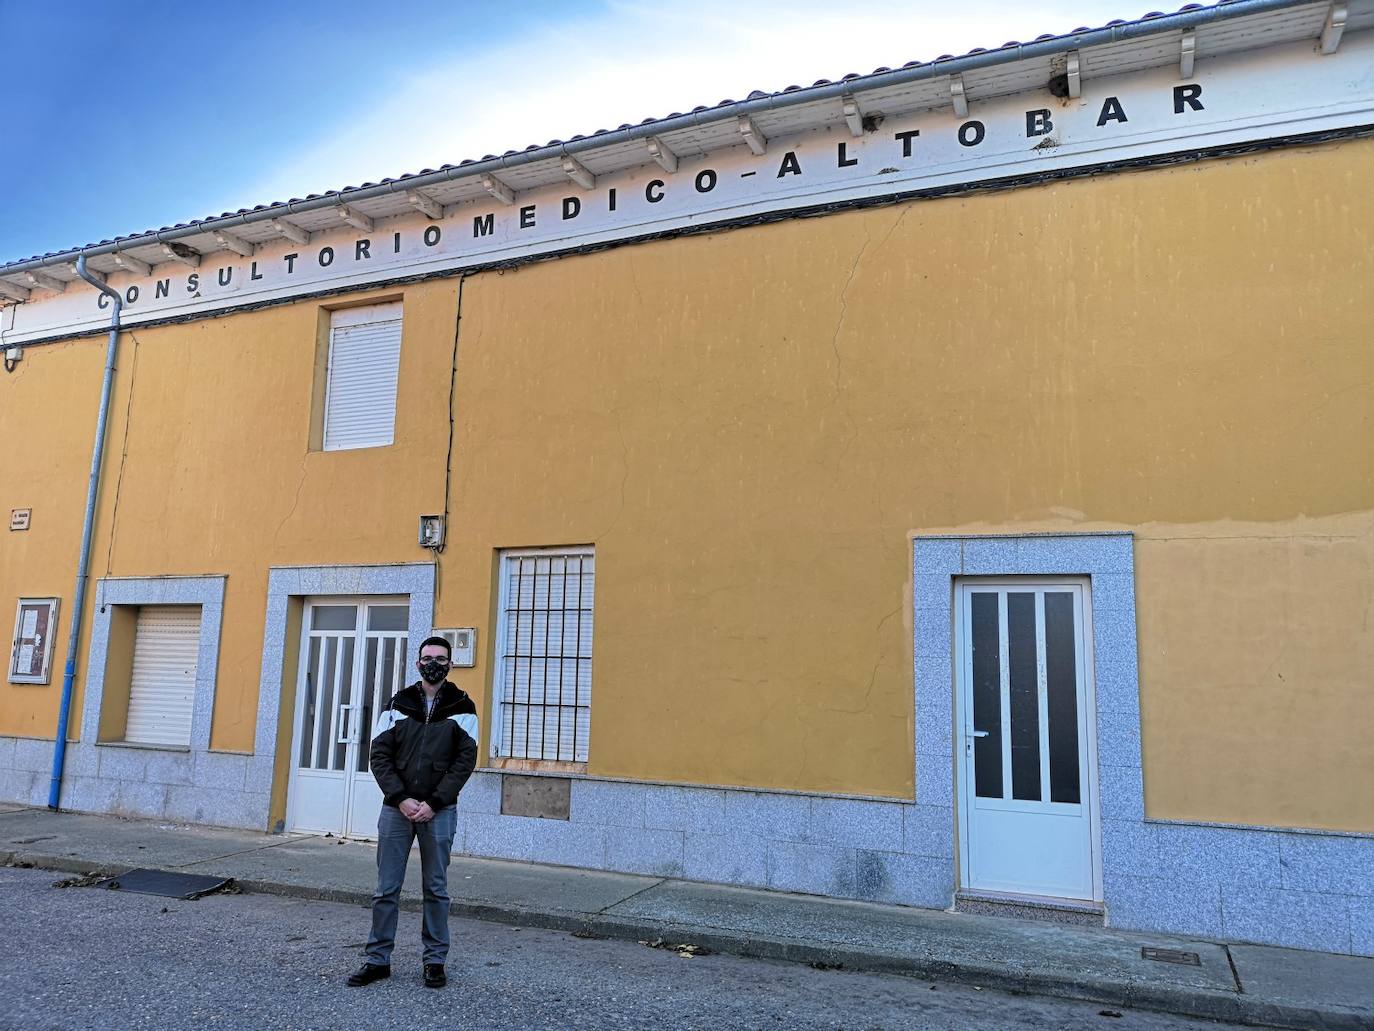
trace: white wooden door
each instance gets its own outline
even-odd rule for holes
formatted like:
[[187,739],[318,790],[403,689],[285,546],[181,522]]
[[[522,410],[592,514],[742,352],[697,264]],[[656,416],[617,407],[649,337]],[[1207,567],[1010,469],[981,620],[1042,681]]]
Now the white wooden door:
[[405,681],[408,605],[405,599],[323,598],[308,601],[304,612],[288,810],[289,829],[361,837],[374,837],[382,798],[369,769],[368,752],[377,713]]
[[957,723],[961,736],[960,799],[962,886],[978,890],[1090,900],[1101,899],[1096,827],[1096,765],[1087,584],[1081,580],[1036,580],[960,582],[956,593]]

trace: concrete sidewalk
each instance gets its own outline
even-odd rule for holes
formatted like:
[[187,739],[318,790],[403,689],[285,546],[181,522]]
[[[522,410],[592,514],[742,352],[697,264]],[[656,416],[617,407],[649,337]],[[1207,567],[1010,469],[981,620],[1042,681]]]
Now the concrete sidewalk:
[[[1298,1028],[1373,1028],[1374,1024],[1374,959],[1234,944],[835,900],[632,875],[456,857],[449,870],[455,915],[620,938],[690,943],[727,953],[900,974],[1235,1022]],[[233,877],[244,890],[366,904],[375,882],[375,854],[372,845],[327,837],[259,834],[0,805],[0,863],[71,872],[118,874],[136,866]],[[1142,958],[1144,945],[1197,953],[1201,965],[1177,965]],[[413,855],[406,904],[418,906],[418,855]]]

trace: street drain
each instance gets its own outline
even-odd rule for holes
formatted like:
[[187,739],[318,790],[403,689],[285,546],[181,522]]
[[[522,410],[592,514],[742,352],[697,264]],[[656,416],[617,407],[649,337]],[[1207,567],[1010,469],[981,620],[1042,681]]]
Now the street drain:
[[1142,947],[1141,952],[1142,958],[1159,962],[1183,965],[1201,966],[1199,953],[1167,948]]
[[185,900],[191,900],[232,886],[232,881],[226,878],[147,869],[137,869],[101,881],[95,886],[135,893],[154,895]]

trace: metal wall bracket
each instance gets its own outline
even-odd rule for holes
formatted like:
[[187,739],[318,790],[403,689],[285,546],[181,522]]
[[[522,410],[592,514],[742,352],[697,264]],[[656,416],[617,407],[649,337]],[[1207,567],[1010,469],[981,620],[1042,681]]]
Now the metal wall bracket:
[[268,222],[269,227],[286,239],[299,245],[304,245],[308,243],[311,234],[302,227],[282,219],[273,219]]
[[244,257],[251,257],[255,249],[253,244],[233,234],[222,231],[216,231],[212,234],[221,247]]
[[596,182],[596,176],[578,160],[570,156],[563,156],[561,166],[565,174],[574,182],[586,189],[594,189]]
[[751,117],[747,115],[740,115],[738,121],[738,130],[744,139],[752,153],[759,156],[765,154],[767,147],[767,138],[758,128]]
[[1181,79],[1191,79],[1194,73],[1196,45],[1196,34],[1194,29],[1186,29],[1182,34],[1180,45],[1180,55],[1179,74]]
[[[86,274],[101,283],[105,283],[106,279],[105,274],[87,268]],[[129,259],[127,255],[122,255],[119,251],[111,255],[118,265],[121,257],[135,261],[138,259]],[[76,272],[75,262],[65,264],[64,266],[74,273]],[[145,275],[151,273],[151,266],[141,262],[139,264],[147,268]]]
[[432,197],[418,190],[406,190],[406,199],[411,206],[431,219],[438,220],[444,217],[444,206]]
[[198,268],[201,261],[201,255],[189,246],[178,241],[173,243],[162,242],[159,246],[167,260],[178,262],[192,268]]
[[1348,3],[1333,3],[1329,9],[1322,30],[1320,40],[1320,51],[1324,56],[1336,52],[1342,37],[1348,17]]
[[67,283],[39,272],[30,271],[24,273],[24,277],[31,288],[43,289],[57,293],[61,293],[65,291]]
[[512,206],[515,202],[515,194],[513,189],[503,182],[497,179],[493,175],[486,173],[481,176],[481,183],[484,189],[495,198],[505,204]]
[[852,136],[857,138],[863,136],[863,113],[856,98],[853,94],[845,94],[842,98],[842,107],[844,118]]
[[1066,73],[1069,97],[1076,99],[1081,97],[1081,76],[1082,66],[1079,51],[1073,49],[1067,53]]
[[969,111],[963,80],[961,74],[951,75],[950,84],[951,99],[954,111],[958,117],[967,118]]
[[371,232],[375,229],[372,218],[354,209],[346,204],[340,204],[336,210],[340,218],[349,225],[364,232]]
[[666,172],[673,173],[677,171],[679,160],[677,155],[661,140],[657,137],[648,137],[646,141],[646,147],[651,157]]
[[118,268],[129,273],[145,277],[151,275],[152,265],[130,255],[118,251],[110,255]]

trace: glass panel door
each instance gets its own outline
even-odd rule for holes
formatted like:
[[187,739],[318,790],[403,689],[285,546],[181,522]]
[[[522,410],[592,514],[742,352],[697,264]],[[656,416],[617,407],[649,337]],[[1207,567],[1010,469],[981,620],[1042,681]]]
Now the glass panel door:
[[962,583],[958,589],[959,705],[964,742],[960,792],[965,887],[1090,899],[1095,891],[1092,816],[1085,797],[1089,776],[1088,672],[1085,661],[1085,586],[1078,582],[1027,581],[1003,583],[972,581]]
[[365,739],[360,741],[355,771],[362,773],[369,772],[370,739],[375,731],[376,719],[395,693],[405,686],[408,619],[408,606],[369,606],[368,627],[364,640],[364,660],[361,690],[362,717],[359,725],[366,730]]
[[408,605],[391,603],[371,603],[366,606],[365,627],[360,637],[362,658],[355,697],[358,709],[351,768],[353,772],[346,833],[352,837],[375,838],[378,814],[382,803],[382,795],[370,770],[370,747],[378,716],[393,696],[406,685],[408,674],[407,660],[409,611]]
[[288,797],[288,825],[293,829],[373,838],[382,798],[369,769],[369,751],[377,715],[396,691],[405,685],[409,606],[394,599],[332,598],[307,603],[303,621],[291,782]]
[[346,774],[353,726],[355,663],[360,607],[355,604],[308,604],[305,613],[301,654],[293,770],[288,818],[292,828],[342,834],[344,810],[348,787]]

